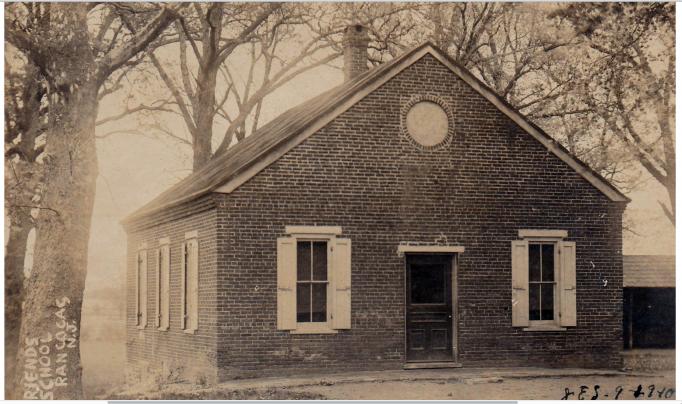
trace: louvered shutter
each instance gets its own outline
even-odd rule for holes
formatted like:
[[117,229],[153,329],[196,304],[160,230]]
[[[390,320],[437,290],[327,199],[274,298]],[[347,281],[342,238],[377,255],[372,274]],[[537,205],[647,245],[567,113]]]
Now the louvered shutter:
[[198,328],[199,291],[199,266],[198,245],[198,241],[195,239],[190,241],[189,245],[190,247],[190,286],[189,290],[190,296],[190,304],[189,306],[190,310],[189,314],[190,318],[189,327],[192,330],[197,330]]
[[277,239],[277,328],[280,330],[292,330],[296,328],[296,241],[294,238],[285,237]]
[[142,252],[138,251],[135,258],[135,320],[135,325],[138,326],[141,324],[141,253]]
[[560,304],[560,326],[576,326],[577,321],[576,306],[576,246],[575,242],[567,241],[561,241],[559,244],[560,251],[561,273],[560,289],[561,287]]
[[529,326],[529,300],[528,265],[528,244],[527,240],[515,240],[511,242],[512,256],[512,326],[517,327]]
[[181,253],[181,313],[180,320],[181,329],[186,329],[187,304],[187,287],[186,283],[187,278],[186,274],[187,268],[187,244],[186,242],[182,244]]
[[140,315],[141,313],[140,326],[145,328],[147,324],[147,312],[148,290],[148,274],[147,267],[148,263],[147,250],[140,251],[141,257],[141,279],[140,308]]
[[162,249],[160,248],[156,250],[155,282],[156,287],[155,294],[155,314],[156,312],[155,321],[155,326],[160,328],[161,320],[161,283],[162,279],[161,275],[162,267],[161,269],[163,259],[162,254]]
[[169,325],[170,302],[170,298],[169,294],[170,290],[170,247],[166,245],[161,248],[162,267],[161,268],[161,310],[160,327],[163,329],[168,329]]
[[332,304],[332,328],[337,329],[351,329],[351,240],[339,238],[334,240],[332,254],[332,268],[333,272],[332,279],[332,288],[333,296],[331,300]]

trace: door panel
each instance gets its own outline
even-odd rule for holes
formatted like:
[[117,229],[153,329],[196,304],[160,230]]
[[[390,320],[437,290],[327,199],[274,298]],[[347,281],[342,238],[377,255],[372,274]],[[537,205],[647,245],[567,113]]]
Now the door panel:
[[411,362],[442,361],[453,360],[452,349],[452,268],[450,255],[411,255],[406,255],[407,269],[406,323],[407,327],[406,334],[407,360]]

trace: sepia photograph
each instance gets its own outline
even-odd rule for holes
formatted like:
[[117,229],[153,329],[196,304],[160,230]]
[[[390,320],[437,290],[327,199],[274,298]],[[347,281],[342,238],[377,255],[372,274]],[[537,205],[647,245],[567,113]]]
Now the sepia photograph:
[[4,2],[4,303],[4,399],[18,400],[676,400],[675,179],[675,2],[52,2]]

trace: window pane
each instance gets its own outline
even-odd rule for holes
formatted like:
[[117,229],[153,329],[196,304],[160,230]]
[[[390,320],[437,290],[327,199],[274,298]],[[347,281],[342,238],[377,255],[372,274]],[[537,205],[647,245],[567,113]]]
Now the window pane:
[[541,320],[553,320],[554,308],[553,302],[554,294],[554,285],[547,283],[541,285]]
[[297,284],[297,322],[311,322],[310,313],[310,300],[311,284]]
[[410,269],[411,303],[445,303],[445,265],[411,264]]
[[554,245],[550,244],[543,244],[542,247],[542,281],[554,281]]
[[313,284],[313,292],[312,315],[312,322],[323,322],[327,321],[326,306],[327,308],[327,284]]
[[313,243],[313,280],[327,280],[327,243],[323,241],[317,241]]
[[311,242],[307,241],[298,241],[297,244],[297,280],[299,281],[310,280],[311,274]]
[[540,244],[529,244],[529,281],[540,281]]
[[540,320],[540,284],[530,284],[529,293],[529,320]]

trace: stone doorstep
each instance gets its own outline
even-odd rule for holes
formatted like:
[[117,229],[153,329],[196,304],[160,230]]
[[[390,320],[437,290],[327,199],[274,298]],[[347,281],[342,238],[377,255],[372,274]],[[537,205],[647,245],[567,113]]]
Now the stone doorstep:
[[455,368],[461,368],[463,364],[459,363],[450,361],[448,362],[419,362],[405,363],[402,368],[406,370],[423,369],[432,369]]
[[[651,374],[642,374],[612,370],[571,368],[561,369],[551,368],[448,368],[446,369],[392,370],[378,371],[362,371],[327,374],[319,376],[312,375],[289,377],[273,377],[250,379],[230,380],[213,386],[194,388],[193,391],[233,391],[253,389],[306,387],[319,385],[330,386],[337,384],[356,383],[375,383],[405,381],[441,381],[470,384],[491,383],[499,383],[506,379],[549,378],[600,376],[608,377],[625,376],[643,376]],[[172,392],[176,388],[186,391],[187,385],[181,386],[168,386],[164,393]]]

